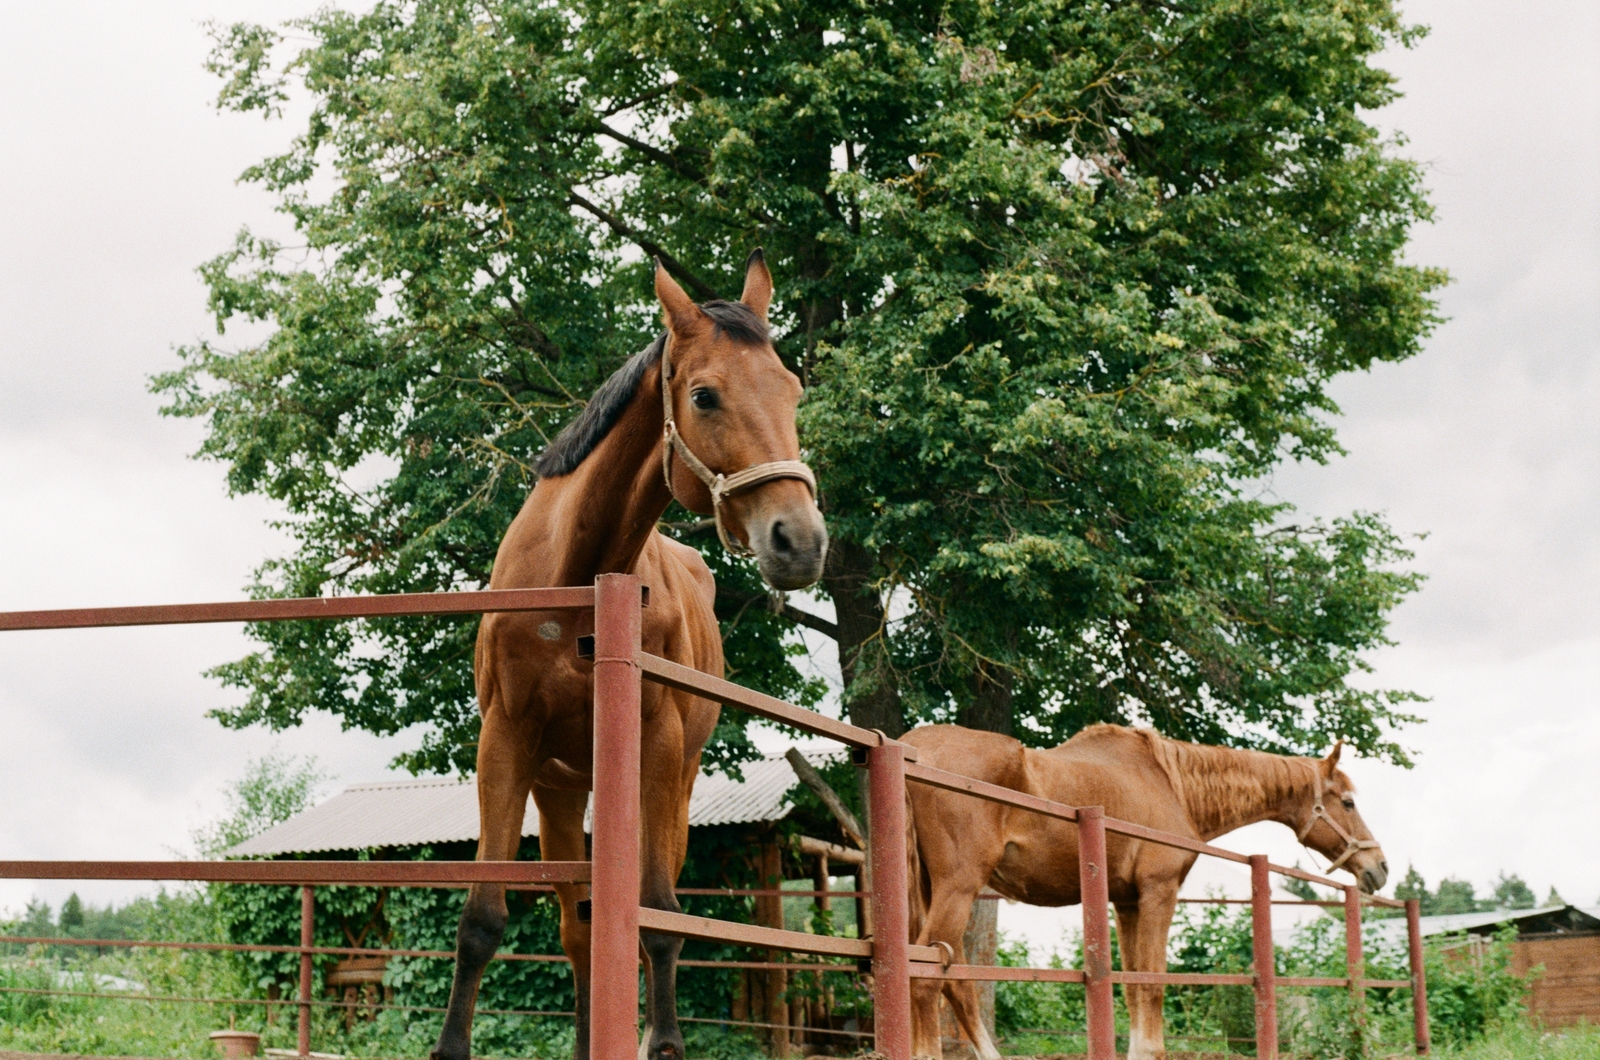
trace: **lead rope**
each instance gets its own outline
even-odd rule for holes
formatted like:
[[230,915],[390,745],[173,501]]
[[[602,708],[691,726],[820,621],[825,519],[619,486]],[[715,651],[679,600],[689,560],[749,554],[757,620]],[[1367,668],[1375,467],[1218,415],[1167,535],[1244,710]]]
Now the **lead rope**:
[[1316,790],[1311,814],[1297,836],[1302,845],[1319,818],[1326,823],[1345,844],[1344,852],[1324,870],[1330,873],[1344,864],[1343,863],[1360,850],[1378,848],[1381,844],[1375,840],[1357,840],[1338,824],[1326,811],[1324,800],[1324,784],[1320,770],[1316,774]]
[[753,550],[729,536],[722,520],[723,498],[743,492],[770,481],[781,479],[796,479],[806,483],[815,501],[817,489],[814,473],[804,462],[793,460],[772,461],[749,466],[730,476],[711,471],[693,452],[678,432],[675,421],[670,384],[671,375],[670,334],[663,339],[660,388],[662,395],[664,420],[663,471],[668,490],[672,491],[672,458],[675,451],[687,466],[708,488],[711,493],[714,523],[721,543],[732,555],[748,557],[755,555]]

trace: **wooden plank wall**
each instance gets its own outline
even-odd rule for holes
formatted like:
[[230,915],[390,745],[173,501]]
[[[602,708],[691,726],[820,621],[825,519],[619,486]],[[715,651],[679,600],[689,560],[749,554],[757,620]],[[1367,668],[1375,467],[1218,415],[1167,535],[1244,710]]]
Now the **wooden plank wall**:
[[1512,944],[1512,969],[1519,975],[1543,964],[1544,972],[1534,983],[1530,1003],[1533,1016],[1547,1026],[1568,1026],[1586,1020],[1591,1024],[1600,1023],[1600,934],[1559,934],[1524,936]]

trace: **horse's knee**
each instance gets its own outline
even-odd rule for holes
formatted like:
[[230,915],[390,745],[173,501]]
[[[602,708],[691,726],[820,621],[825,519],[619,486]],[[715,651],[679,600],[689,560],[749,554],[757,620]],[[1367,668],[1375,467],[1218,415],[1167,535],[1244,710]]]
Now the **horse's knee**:
[[494,956],[503,937],[508,917],[507,911],[501,904],[469,899],[464,908],[458,928],[457,939],[458,960],[465,965],[486,965]]

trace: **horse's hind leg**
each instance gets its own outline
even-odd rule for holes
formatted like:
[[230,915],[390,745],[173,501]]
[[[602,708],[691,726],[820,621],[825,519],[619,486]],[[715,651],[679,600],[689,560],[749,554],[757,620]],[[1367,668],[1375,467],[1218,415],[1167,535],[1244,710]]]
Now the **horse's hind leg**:
[[[455,970],[449,1002],[438,1043],[430,1055],[436,1060],[470,1060],[472,1019],[482,974],[498,948],[508,919],[504,885],[478,883],[470,887],[458,929]],[[521,755],[510,753],[506,742],[490,739],[492,720],[486,720],[480,748],[498,748],[498,753],[480,753],[478,787],[481,829],[477,860],[514,860],[517,854],[531,778]]]
[[[998,1060],[1000,1054],[989,1035],[982,1019],[977,987],[973,982],[964,981],[913,980],[913,1056],[942,1056],[939,1028],[938,1002],[941,991],[949,999],[958,1021],[982,1060]],[[954,963],[965,963],[963,937],[981,881],[957,887],[937,880],[918,942],[923,945],[942,943],[949,946]]]

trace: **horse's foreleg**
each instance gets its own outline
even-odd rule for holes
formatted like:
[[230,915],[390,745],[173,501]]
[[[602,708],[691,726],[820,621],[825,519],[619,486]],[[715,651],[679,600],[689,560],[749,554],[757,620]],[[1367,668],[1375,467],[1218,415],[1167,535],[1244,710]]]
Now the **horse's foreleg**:
[[[670,699],[665,698],[661,709],[650,716],[650,742],[641,761],[642,838],[641,863],[641,906],[681,913],[674,889],[686,855],[689,799],[699,760],[685,764],[682,722]],[[684,941],[678,937],[641,931],[640,940],[646,963],[646,1026],[640,1049],[640,1060],[683,1060],[685,1048],[676,1013],[676,968]]]
[[[508,919],[504,885],[478,883],[470,887],[458,929],[455,970],[446,1014],[438,1042],[431,1054],[434,1060],[470,1060],[472,1019],[483,972],[498,948]],[[506,753],[496,756],[480,755],[478,789],[480,808],[480,837],[477,860],[514,860],[517,854],[529,787],[529,773],[520,756]],[[491,723],[486,721],[484,746],[505,747],[504,742],[487,740]]]
[[[578,903],[587,897],[587,886],[579,884],[557,883],[555,888],[560,906],[560,935],[563,950],[570,960],[573,972],[576,1016],[575,1060],[589,1060],[589,1021],[591,924],[579,918]],[[534,787],[533,793],[540,817],[540,849],[543,860],[583,861],[588,859],[583,824],[588,798],[585,792]]]
[[[1125,970],[1164,972],[1167,968],[1167,940],[1176,903],[1176,885],[1142,887],[1137,905],[1117,905],[1118,930]],[[1164,987],[1157,985],[1125,985],[1123,989],[1130,1018],[1129,1060],[1162,1060],[1165,1056],[1163,1003]]]

